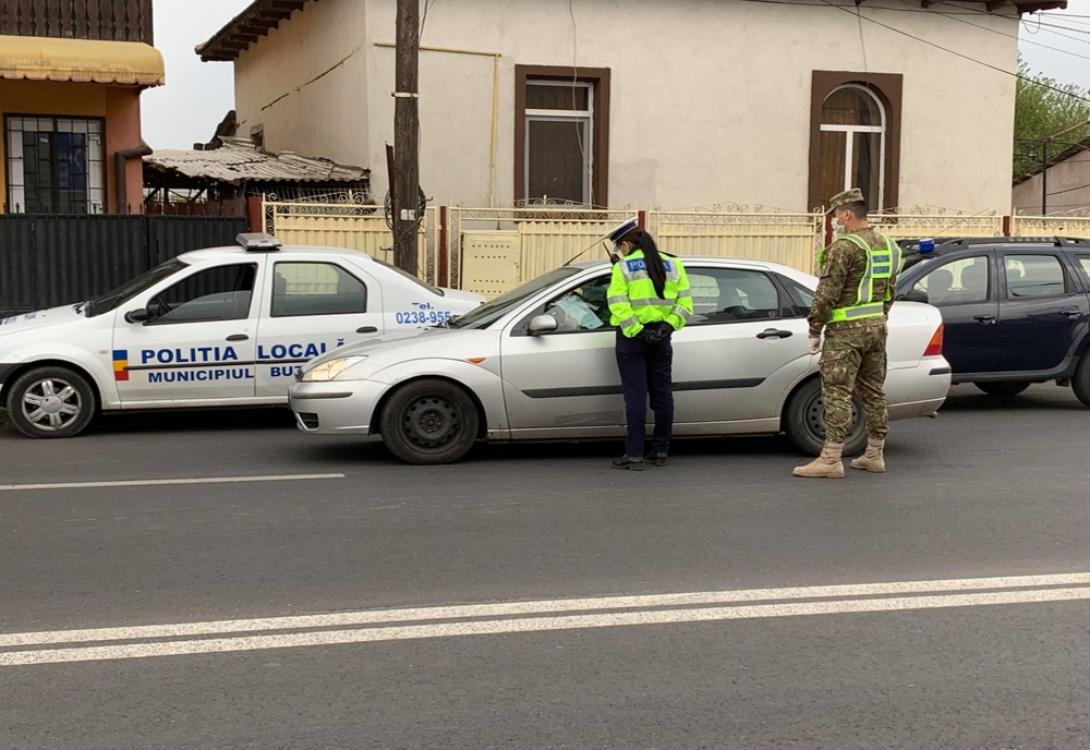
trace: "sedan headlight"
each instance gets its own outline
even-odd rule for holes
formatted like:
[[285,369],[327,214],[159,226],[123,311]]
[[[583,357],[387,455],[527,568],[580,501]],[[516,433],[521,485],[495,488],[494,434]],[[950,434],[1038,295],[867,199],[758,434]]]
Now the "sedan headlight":
[[302,378],[303,382],[322,382],[334,380],[342,373],[349,368],[367,359],[367,356],[349,356],[330,360],[320,364],[303,374]]

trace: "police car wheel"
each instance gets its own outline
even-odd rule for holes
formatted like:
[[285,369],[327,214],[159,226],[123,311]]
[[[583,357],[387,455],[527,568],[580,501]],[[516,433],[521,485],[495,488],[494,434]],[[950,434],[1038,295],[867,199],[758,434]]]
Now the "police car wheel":
[[469,451],[478,436],[479,414],[473,401],[463,389],[447,381],[430,379],[412,382],[394,393],[384,407],[381,423],[381,433],[386,446],[398,458],[411,464],[439,464],[457,461]]
[[[795,391],[788,401],[783,418],[784,430],[791,443],[802,452],[815,456],[821,453],[825,437],[824,408],[821,391],[821,382],[818,377],[808,381]],[[850,455],[861,452],[866,444],[866,432],[861,415],[860,405],[856,400],[849,436],[845,443],[844,453]]]
[[7,405],[9,417],[13,425],[23,434],[32,438],[62,438],[75,436],[84,430],[93,418],[96,407],[94,391],[86,379],[74,371],[59,367],[42,367],[28,371],[15,380],[8,393]]

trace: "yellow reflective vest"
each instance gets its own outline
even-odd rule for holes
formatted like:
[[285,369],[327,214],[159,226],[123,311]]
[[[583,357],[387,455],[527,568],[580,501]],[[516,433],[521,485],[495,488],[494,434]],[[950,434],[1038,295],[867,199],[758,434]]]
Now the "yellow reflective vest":
[[608,291],[608,302],[611,315],[611,324],[618,327],[627,338],[635,338],[647,323],[667,322],[677,331],[684,327],[693,314],[693,301],[685,268],[680,259],[665,255],[661,256],[667,274],[663,297],[659,297],[647,270],[643,250],[637,249],[613,266],[611,282]]

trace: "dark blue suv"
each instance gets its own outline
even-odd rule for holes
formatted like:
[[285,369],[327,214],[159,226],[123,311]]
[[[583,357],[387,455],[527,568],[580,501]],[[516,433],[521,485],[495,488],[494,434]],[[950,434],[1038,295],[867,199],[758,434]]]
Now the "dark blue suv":
[[988,394],[1010,397],[1022,392],[1032,383],[1051,381],[1071,386],[1081,402],[1090,407],[1090,240],[1059,238],[968,238],[941,242],[928,252],[928,245],[902,243],[906,261],[898,282],[898,298],[921,299],[925,293],[927,301],[941,310],[945,327],[944,355],[953,368],[953,383],[971,382]]

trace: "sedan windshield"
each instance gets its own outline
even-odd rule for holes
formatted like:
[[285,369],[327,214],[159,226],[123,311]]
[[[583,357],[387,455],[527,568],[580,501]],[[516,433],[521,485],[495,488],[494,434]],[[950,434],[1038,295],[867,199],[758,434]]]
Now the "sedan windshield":
[[547,288],[580,272],[581,268],[569,267],[559,268],[522,285],[507,293],[451,320],[448,326],[458,328],[485,328],[530,297]]
[[187,267],[186,264],[177,259],[172,259],[128,281],[122,285],[102,296],[90,302],[87,308],[88,318],[111,311],[132,297],[149,288],[160,281]]

